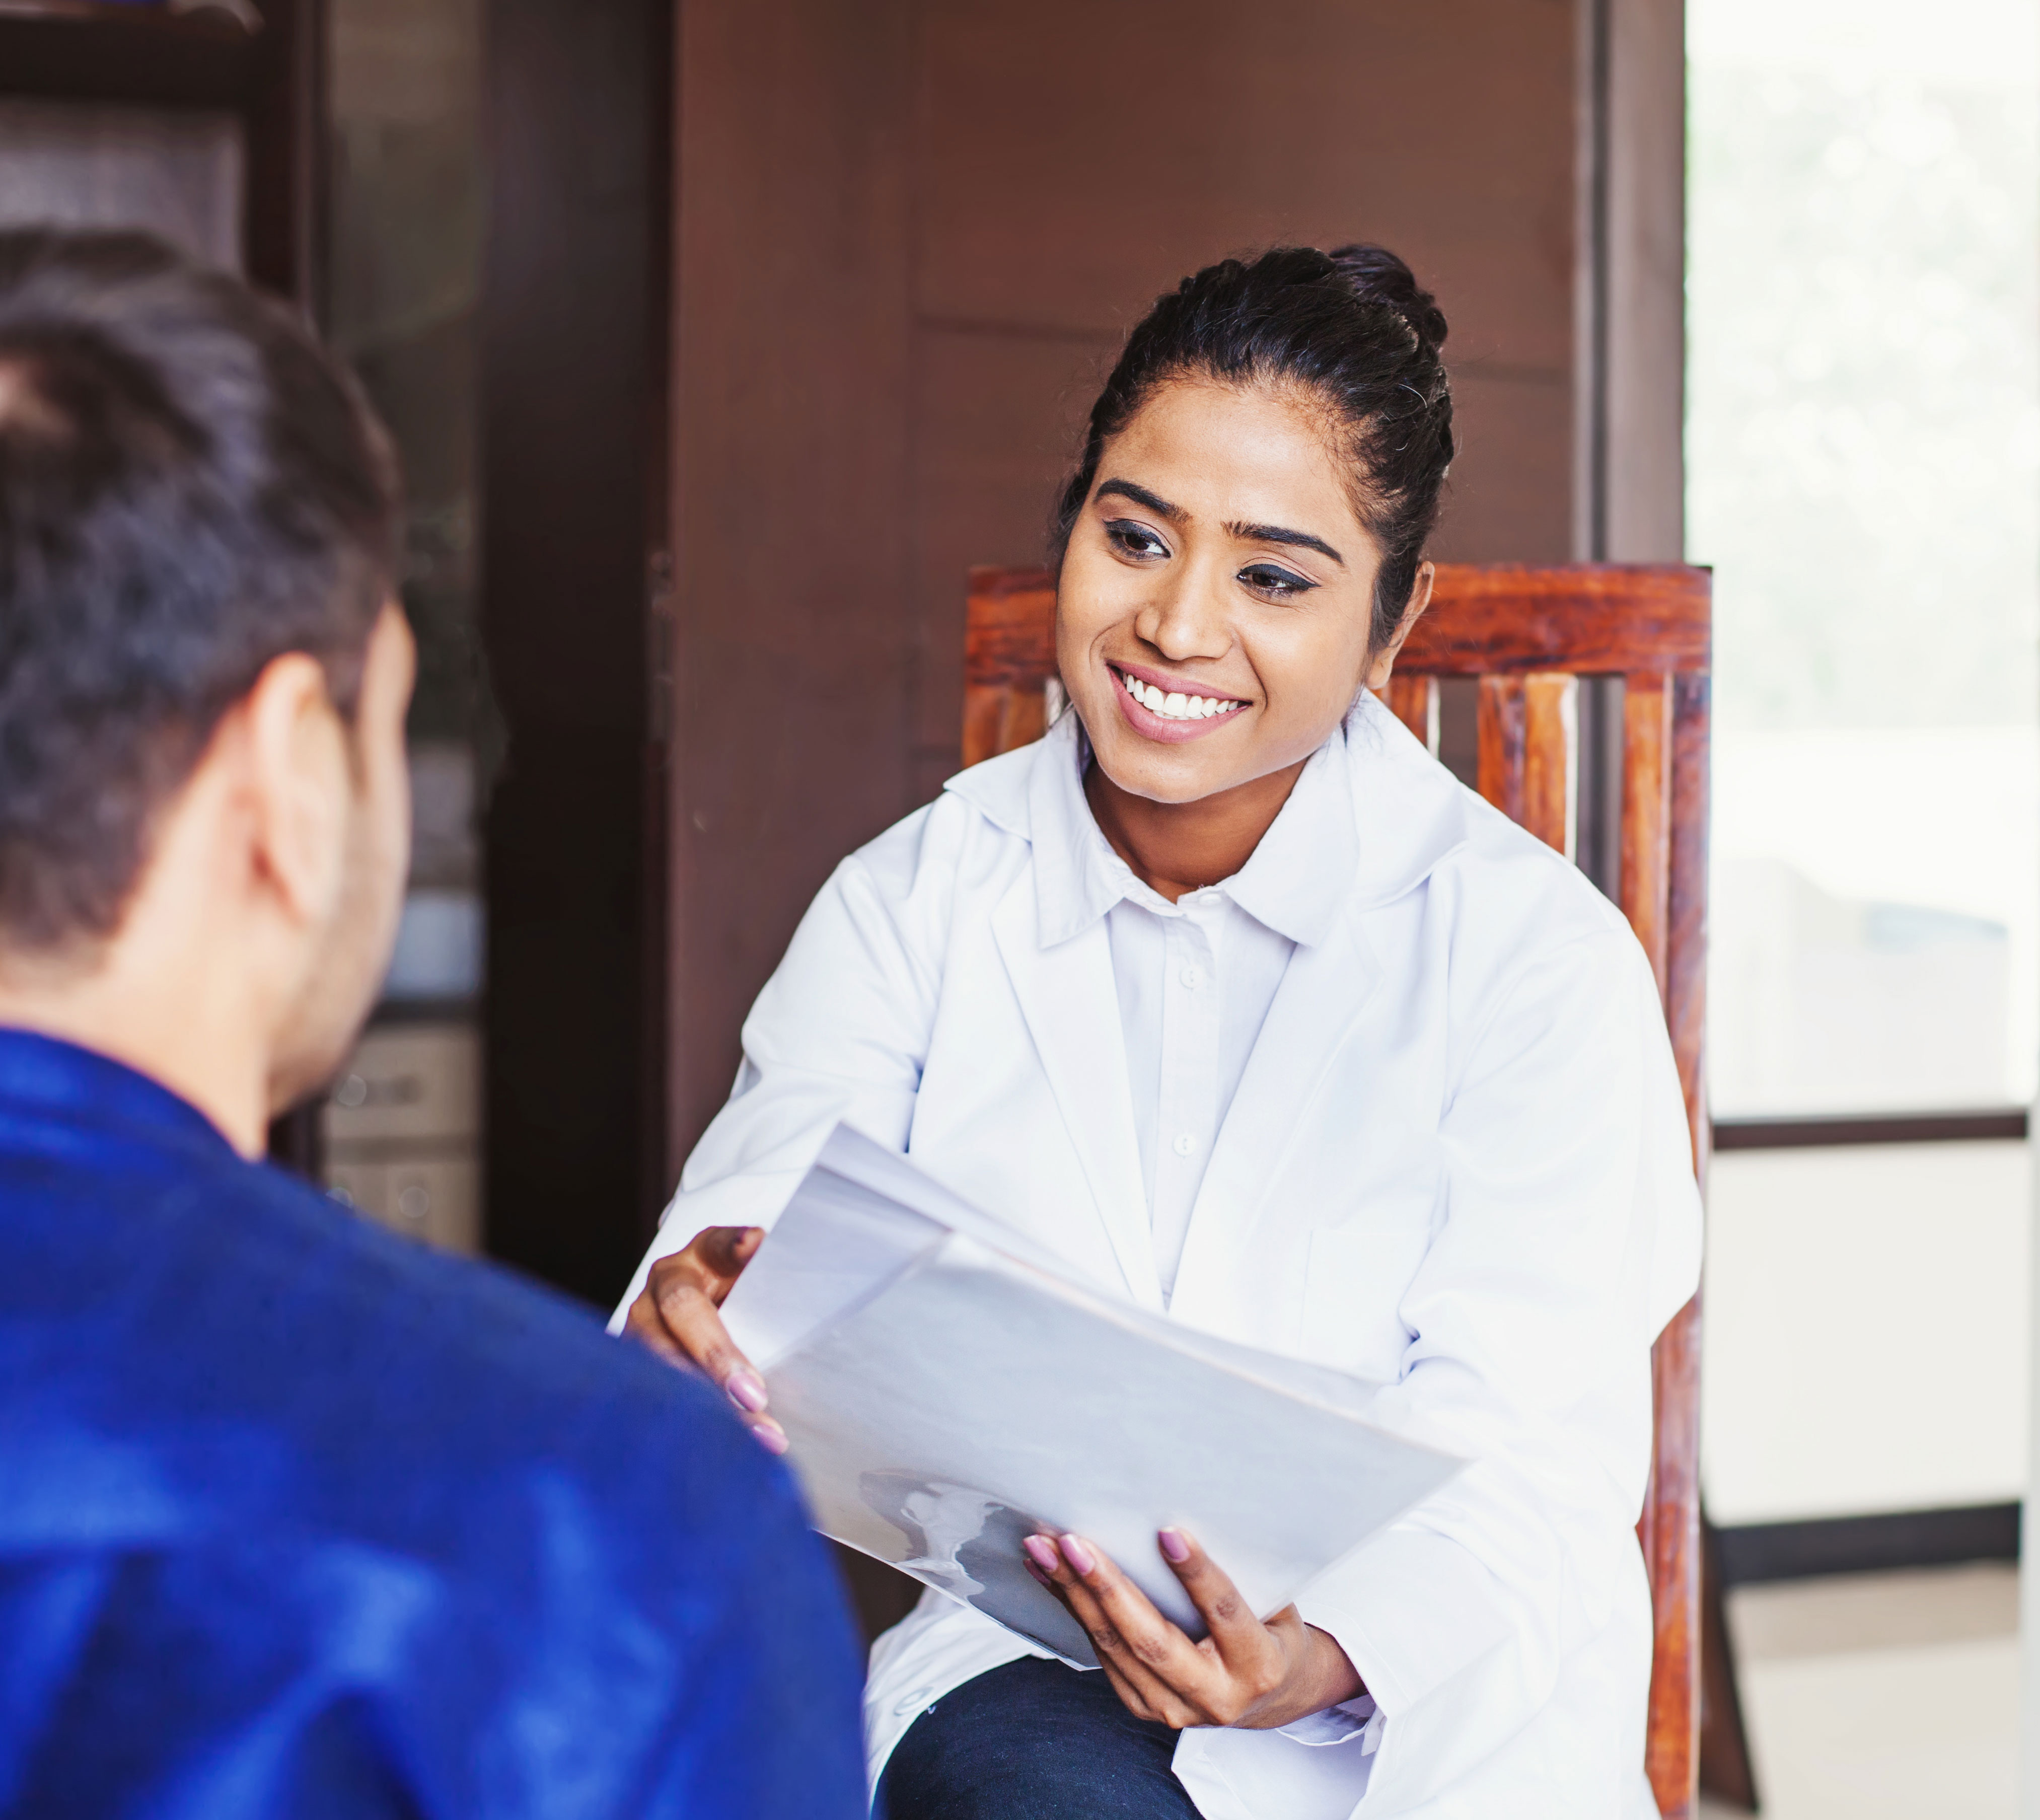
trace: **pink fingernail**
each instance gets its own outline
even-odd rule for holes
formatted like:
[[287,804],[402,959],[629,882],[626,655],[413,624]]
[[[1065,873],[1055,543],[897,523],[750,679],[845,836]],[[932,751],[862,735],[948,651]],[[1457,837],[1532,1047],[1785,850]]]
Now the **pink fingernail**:
[[755,1372],[746,1368],[739,1368],[733,1372],[725,1381],[725,1391],[739,1407],[752,1414],[762,1413],[767,1406],[767,1396],[763,1382]]
[[1088,1547],[1079,1538],[1073,1535],[1065,1535],[1061,1540],[1061,1553],[1071,1567],[1080,1575],[1088,1575],[1095,1569],[1096,1562]]
[[1172,1528],[1164,1528],[1159,1532],[1158,1539],[1161,1552],[1171,1563],[1180,1564],[1189,1558],[1190,1549],[1188,1542],[1180,1532]]
[[1045,1571],[1052,1571],[1059,1563],[1059,1558],[1053,1542],[1041,1535],[1027,1536],[1023,1544],[1025,1551],[1033,1563]]
[[754,1428],[752,1431],[768,1451],[776,1456],[783,1455],[788,1451],[789,1443],[783,1432],[775,1427],[760,1426]]
[[1040,1584],[1045,1587],[1052,1586],[1053,1583],[1050,1574],[1030,1558],[1023,1558],[1023,1565],[1032,1577]]

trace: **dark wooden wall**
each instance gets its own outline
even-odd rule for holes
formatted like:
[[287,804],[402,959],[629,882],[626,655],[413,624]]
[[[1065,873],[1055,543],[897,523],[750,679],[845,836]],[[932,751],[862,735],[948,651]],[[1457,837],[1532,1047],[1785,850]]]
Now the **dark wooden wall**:
[[480,353],[482,641],[500,724],[500,759],[484,821],[489,982],[485,1007],[486,1229],[492,1254],[598,1302],[620,1293],[663,1191],[664,774],[660,709],[649,657],[666,504],[670,8],[657,0],[489,0],[485,15],[486,146],[491,189]]
[[1572,0],[684,0],[677,63],[674,464],[676,732],[671,808],[668,1170],[677,1166],[729,1087],[741,1018],[813,893],[841,855],[932,794],[957,764],[963,572],[970,563],[1038,561],[1051,496],[1120,337],[1158,291],[1211,258],[1281,241],[1380,240],[1407,257],[1446,308],[1463,442],[1438,553],[1460,559],[1563,560],[1578,544],[1581,13]]

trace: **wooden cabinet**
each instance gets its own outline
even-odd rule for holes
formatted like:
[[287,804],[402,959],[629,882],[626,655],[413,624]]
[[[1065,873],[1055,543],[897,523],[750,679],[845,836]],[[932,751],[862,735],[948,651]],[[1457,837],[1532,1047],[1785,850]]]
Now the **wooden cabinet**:
[[390,1228],[453,1251],[476,1255],[481,1248],[482,1226],[477,1148],[481,1122],[480,1041],[471,1023],[450,1022],[378,1025],[367,1031],[322,1109],[325,1180],[336,1196]]

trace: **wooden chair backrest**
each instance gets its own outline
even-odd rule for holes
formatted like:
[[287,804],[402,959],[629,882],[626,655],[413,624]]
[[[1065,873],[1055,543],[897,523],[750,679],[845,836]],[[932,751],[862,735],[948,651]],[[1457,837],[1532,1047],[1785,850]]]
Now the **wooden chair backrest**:
[[[1701,1079],[1706,947],[1711,582],[1707,570],[1680,565],[1439,565],[1430,608],[1403,647],[1389,686],[1388,706],[1437,753],[1441,678],[1479,679],[1479,789],[1487,801],[1572,858],[1578,782],[1575,702],[1581,676],[1623,678],[1619,899],[1656,973],[1686,1100],[1697,1171],[1704,1172],[1708,1135]],[[1652,1477],[1638,1532],[1653,1588],[1656,1635],[1646,1751],[1649,1776],[1665,1820],[1688,1820],[1694,1804],[1699,1711],[1699,1310],[1697,1296],[1671,1323],[1654,1349],[1655,1440]],[[1055,657],[1054,583],[1046,571],[977,568],[969,576],[962,759],[969,765],[1041,737],[1061,695]]]

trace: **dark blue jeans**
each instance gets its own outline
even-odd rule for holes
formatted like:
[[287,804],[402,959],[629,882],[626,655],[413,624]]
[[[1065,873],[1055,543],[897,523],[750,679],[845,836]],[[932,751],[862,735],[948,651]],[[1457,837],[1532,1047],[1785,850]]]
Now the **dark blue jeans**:
[[1103,1673],[1079,1673],[1057,1662],[1030,1658],[1002,1665],[952,1691],[916,1720],[895,1750],[881,1777],[873,1812],[883,1820],[1198,1820],[1197,1810],[1170,1768],[1178,1734],[1162,1724],[1139,1720],[1125,1709]]

